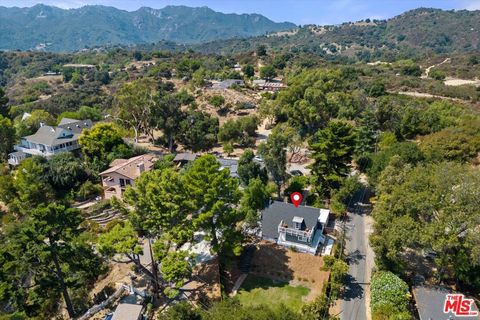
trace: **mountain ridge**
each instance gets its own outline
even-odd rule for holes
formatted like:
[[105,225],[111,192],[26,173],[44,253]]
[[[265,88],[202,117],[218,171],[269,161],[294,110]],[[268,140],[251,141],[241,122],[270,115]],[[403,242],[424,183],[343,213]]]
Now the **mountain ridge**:
[[63,9],[42,4],[38,4],[31,7],[0,7],[0,37],[1,49],[14,50],[45,49],[51,51],[73,51],[94,46],[104,46],[120,44],[127,45],[156,42],[162,40],[173,41],[180,44],[188,44],[199,43],[216,40],[257,36],[262,34],[294,28],[295,24],[288,22],[275,22],[259,14],[241,14],[217,12],[207,7],[167,6],[161,9],[142,7],[134,11],[128,11],[109,6],[97,5],[89,5],[74,9]]

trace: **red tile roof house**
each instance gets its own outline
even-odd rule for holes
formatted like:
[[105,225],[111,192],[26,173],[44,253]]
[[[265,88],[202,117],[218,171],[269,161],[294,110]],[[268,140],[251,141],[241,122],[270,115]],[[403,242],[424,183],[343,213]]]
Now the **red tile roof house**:
[[146,154],[127,159],[116,159],[111,163],[110,168],[100,173],[104,190],[104,195],[105,199],[110,199],[113,197],[121,198],[128,185],[133,186],[135,179],[139,177],[144,172],[152,169],[156,160],[158,160],[158,156],[151,154]]

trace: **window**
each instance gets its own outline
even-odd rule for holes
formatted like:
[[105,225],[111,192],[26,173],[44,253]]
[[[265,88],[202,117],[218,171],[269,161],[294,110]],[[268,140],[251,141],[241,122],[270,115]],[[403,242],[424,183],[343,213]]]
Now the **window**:
[[131,185],[131,180],[130,179],[126,179],[126,183],[127,185]]
[[302,236],[298,236],[298,240],[304,242],[308,241],[307,240],[307,238]]
[[119,179],[120,181],[120,185],[121,187],[125,187],[125,179],[121,178]]

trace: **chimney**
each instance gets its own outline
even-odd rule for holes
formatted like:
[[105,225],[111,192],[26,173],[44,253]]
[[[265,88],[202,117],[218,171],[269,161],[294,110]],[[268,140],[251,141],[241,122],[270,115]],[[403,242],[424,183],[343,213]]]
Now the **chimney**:
[[144,162],[141,162],[137,164],[137,171],[138,175],[139,175],[145,171],[145,167]]

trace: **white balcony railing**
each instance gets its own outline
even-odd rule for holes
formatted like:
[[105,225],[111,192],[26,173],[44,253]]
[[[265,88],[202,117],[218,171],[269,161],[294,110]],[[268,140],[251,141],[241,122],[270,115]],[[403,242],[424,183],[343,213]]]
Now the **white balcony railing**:
[[285,226],[284,221],[282,220],[279,225],[278,228],[278,232],[281,233],[289,234],[290,235],[300,237],[304,237],[308,239],[311,239],[314,230],[310,229],[311,230],[301,230],[293,228],[288,228],[290,227]]

